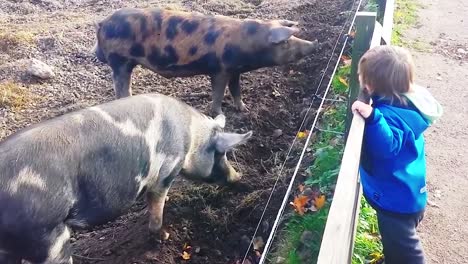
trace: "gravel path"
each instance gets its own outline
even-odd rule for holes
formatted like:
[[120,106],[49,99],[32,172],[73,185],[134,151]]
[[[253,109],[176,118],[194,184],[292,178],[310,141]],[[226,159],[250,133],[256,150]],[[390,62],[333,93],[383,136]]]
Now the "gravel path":
[[468,92],[466,84],[468,76],[468,1],[450,0],[422,0],[423,8],[419,10],[419,24],[407,33],[407,38],[418,41],[428,45],[430,51],[413,51],[417,68],[417,82],[427,87],[441,103],[444,108],[444,115],[440,121],[426,132],[427,144],[428,184],[430,205],[421,226],[420,231],[426,253],[428,263],[468,263],[468,226],[466,222],[468,218]]

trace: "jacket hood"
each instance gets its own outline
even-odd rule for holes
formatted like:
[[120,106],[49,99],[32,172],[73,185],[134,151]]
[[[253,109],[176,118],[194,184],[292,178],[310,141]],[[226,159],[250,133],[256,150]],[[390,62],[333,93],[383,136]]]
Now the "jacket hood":
[[430,93],[426,88],[418,85],[412,85],[412,89],[408,92],[403,94],[419,111],[423,116],[424,118],[428,120],[430,126],[434,123],[442,116],[443,112],[442,106],[440,104]]

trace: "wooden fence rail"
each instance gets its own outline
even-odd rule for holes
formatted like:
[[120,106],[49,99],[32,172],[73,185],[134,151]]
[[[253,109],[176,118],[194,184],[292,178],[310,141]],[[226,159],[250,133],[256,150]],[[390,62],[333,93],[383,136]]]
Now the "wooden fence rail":
[[350,263],[353,255],[354,240],[357,226],[357,221],[360,209],[361,189],[358,170],[360,161],[362,142],[365,124],[363,118],[358,114],[352,114],[350,110],[350,106],[358,97],[360,89],[357,73],[357,68],[358,62],[362,55],[370,48],[383,44],[390,44],[392,32],[394,0],[387,0],[385,3],[385,12],[383,18],[383,25],[376,21],[377,12],[358,12],[355,22],[356,27],[356,31],[353,48],[350,82],[350,89],[348,106],[347,131],[347,138],[341,165],[335,189],[335,193],[333,199],[330,209],[322,241],[317,263],[320,264],[339,264]]

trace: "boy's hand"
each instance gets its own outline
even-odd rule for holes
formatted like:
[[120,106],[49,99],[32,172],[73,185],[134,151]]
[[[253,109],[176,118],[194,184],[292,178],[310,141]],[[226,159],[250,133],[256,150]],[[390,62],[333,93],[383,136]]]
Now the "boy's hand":
[[358,112],[362,117],[367,118],[372,114],[373,108],[368,104],[364,103],[360,101],[355,101],[352,106],[352,111],[354,112]]

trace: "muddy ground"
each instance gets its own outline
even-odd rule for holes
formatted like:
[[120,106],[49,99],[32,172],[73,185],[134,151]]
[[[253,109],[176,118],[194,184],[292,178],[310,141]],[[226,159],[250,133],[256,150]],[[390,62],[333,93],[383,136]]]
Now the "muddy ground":
[[[301,112],[308,107],[310,97],[315,93],[321,76],[332,53],[333,46],[337,40],[353,4],[353,0],[197,0],[193,1],[181,0],[164,1],[158,0],[1,0],[0,5],[0,87],[4,97],[7,87],[19,87],[20,95],[19,102],[15,104],[0,104],[0,139],[30,124],[74,110],[108,101],[114,98],[109,67],[93,60],[89,52],[93,45],[95,37],[93,23],[120,7],[166,7],[239,17],[266,18],[283,18],[299,21],[302,30],[299,36],[311,40],[331,43],[316,54],[297,63],[278,67],[263,69],[243,75],[242,84],[244,102],[251,111],[245,115],[234,110],[229,97],[225,99],[223,108],[227,117],[227,129],[238,131],[254,130],[254,136],[248,145],[238,148],[230,157],[234,166],[244,174],[241,185],[234,187],[197,185],[179,178],[169,193],[170,198],[165,207],[164,223],[170,235],[169,240],[160,243],[149,236],[147,229],[147,214],[142,201],[135,205],[129,213],[108,224],[74,234],[73,245],[76,263],[183,263],[181,256],[183,245],[187,243],[194,248],[190,263],[234,263],[242,257],[248,245],[243,236],[251,237],[255,229],[276,176],[303,118]],[[209,80],[205,77],[166,79],[156,74],[138,67],[134,72],[132,80],[134,93],[158,92],[179,98],[207,114],[211,103]],[[295,158],[286,160],[286,167],[259,234],[265,238],[285,191],[287,177],[292,174]],[[38,80],[25,73],[26,59],[37,58],[54,67],[56,77],[47,81]],[[329,82],[326,77],[321,88]],[[277,128],[282,130],[282,135],[278,136]],[[332,66],[326,73],[331,74]],[[336,62],[336,53],[332,65]]]

